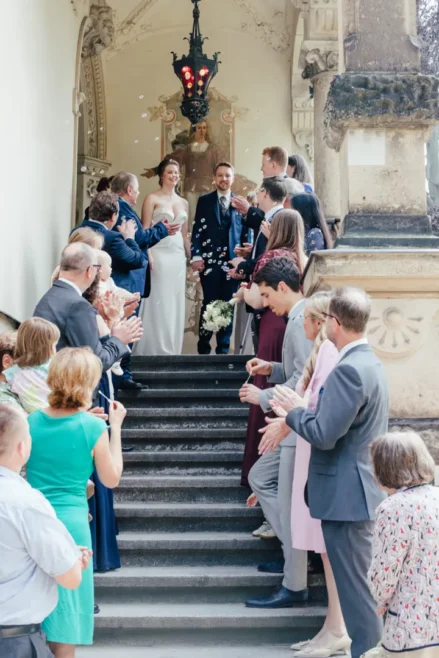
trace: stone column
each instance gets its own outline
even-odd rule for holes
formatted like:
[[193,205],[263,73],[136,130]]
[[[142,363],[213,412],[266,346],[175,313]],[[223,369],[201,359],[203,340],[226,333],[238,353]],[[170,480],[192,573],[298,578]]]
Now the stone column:
[[307,52],[305,56],[306,65],[303,74],[303,78],[311,80],[313,87],[314,109],[314,125],[315,165],[314,170],[315,190],[322,203],[327,218],[341,218],[340,193],[340,157],[338,152],[328,146],[325,141],[324,112],[331,83],[338,68],[338,56],[337,43],[329,44],[329,49],[316,48]]
[[335,78],[330,88],[325,114],[327,144],[341,153],[342,163],[341,175],[344,182],[342,205],[346,212],[339,244],[353,246],[437,246],[439,241],[432,236],[427,211],[425,187],[425,142],[432,127],[438,119],[438,81],[432,77],[419,74],[420,59],[416,36],[416,21],[412,19],[417,0],[396,0],[388,4],[379,0],[343,0],[343,22],[345,73]]

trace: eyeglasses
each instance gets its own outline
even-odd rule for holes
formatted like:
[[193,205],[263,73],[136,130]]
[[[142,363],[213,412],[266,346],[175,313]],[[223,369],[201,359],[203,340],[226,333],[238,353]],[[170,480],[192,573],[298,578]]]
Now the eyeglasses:
[[324,319],[330,318],[335,319],[338,325],[341,326],[341,324],[337,317],[333,315],[323,312],[322,311],[322,315],[326,318]]
[[101,264],[93,264],[90,266],[96,268],[97,271],[101,270],[102,266]]

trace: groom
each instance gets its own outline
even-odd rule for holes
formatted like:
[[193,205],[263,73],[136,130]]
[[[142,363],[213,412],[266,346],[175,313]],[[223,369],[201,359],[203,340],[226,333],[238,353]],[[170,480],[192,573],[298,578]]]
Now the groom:
[[[199,330],[198,353],[202,355],[210,354],[212,333],[203,329],[203,315],[207,305],[218,299],[229,301],[237,289],[239,283],[228,276],[228,262],[236,256],[235,249],[243,241],[247,241],[247,230],[243,225],[242,215],[232,206],[231,201],[233,197],[231,190],[234,180],[234,167],[229,163],[223,162],[216,165],[214,180],[216,191],[200,197],[197,206],[192,235],[192,270],[200,274],[200,279],[203,291],[203,304],[201,310]],[[218,332],[216,354],[228,354],[233,324],[233,320],[227,328]]]

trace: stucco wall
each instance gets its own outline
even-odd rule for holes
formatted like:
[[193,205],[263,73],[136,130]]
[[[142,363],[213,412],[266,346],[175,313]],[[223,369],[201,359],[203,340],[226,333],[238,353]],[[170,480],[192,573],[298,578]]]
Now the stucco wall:
[[52,270],[69,233],[71,208],[71,190],[73,159],[73,126],[72,99],[77,43],[81,17],[76,15],[70,2],[66,0],[16,0],[9,2],[2,26],[0,44],[0,58],[3,64],[0,79],[0,139],[2,155],[0,166],[3,184],[0,220],[0,310],[22,321],[32,313],[35,303],[48,287]]
[[[256,182],[260,181],[261,152],[266,145],[280,144],[290,149],[292,145],[291,122],[291,79],[290,48],[284,43],[280,45],[275,34],[259,29],[242,29],[243,24],[249,24],[249,15],[233,0],[223,0],[200,4],[202,33],[210,38],[205,44],[206,54],[221,51],[220,72],[211,85],[227,97],[238,96],[236,107],[250,109],[245,119],[236,121],[235,162],[237,171]],[[182,40],[192,28],[191,3],[163,0],[155,5],[142,20],[148,26],[147,35],[116,53],[108,51],[104,54],[104,63],[108,125],[108,160],[112,162],[112,172],[125,168],[140,175],[144,167],[157,165],[161,156],[161,121],[150,122],[148,107],[157,106],[161,95],[171,95],[179,91],[179,83],[173,72],[171,51],[175,50],[180,55],[187,52],[188,44]],[[146,181],[142,178],[140,204],[145,195],[157,187],[157,180]],[[142,113],[148,113],[148,117],[142,119]],[[273,18],[273,10],[268,15]]]

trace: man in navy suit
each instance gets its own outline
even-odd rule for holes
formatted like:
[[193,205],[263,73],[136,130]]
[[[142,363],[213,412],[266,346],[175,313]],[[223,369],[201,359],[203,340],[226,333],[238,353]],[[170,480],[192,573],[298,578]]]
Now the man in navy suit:
[[[228,262],[235,257],[235,248],[247,239],[247,230],[243,225],[242,216],[232,205],[233,194],[231,190],[234,180],[234,170],[231,164],[225,162],[217,164],[214,181],[217,189],[213,192],[200,197],[197,206],[192,235],[192,270],[199,273],[203,292],[203,303],[200,317],[198,354],[210,354],[212,333],[203,329],[203,314],[208,304],[218,299],[229,301],[237,289],[239,283],[228,276]],[[227,354],[229,350],[233,321],[227,328],[218,332],[216,354]]]

